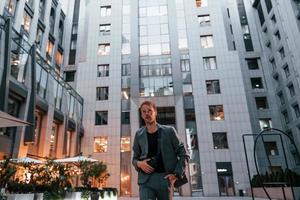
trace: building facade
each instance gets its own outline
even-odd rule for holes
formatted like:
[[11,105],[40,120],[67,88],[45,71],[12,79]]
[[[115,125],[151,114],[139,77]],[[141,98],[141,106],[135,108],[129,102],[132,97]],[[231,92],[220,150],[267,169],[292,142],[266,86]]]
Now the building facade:
[[[34,123],[34,127],[26,127],[0,128],[0,155],[2,160],[4,155],[15,158],[22,157],[49,158],[53,159],[77,155],[81,150],[80,145],[83,134],[82,120],[83,98],[66,82],[62,76],[62,68],[64,60],[64,33],[66,21],[66,16],[57,0],[41,0],[36,1],[32,0],[22,1],[14,0],[0,1],[1,26],[0,43],[1,100],[4,104],[3,111],[18,118]],[[8,80],[6,87],[4,80]],[[1,97],[7,95],[4,99]]]
[[[74,155],[79,152],[105,162],[108,166],[109,178],[105,185],[118,188],[120,196],[138,196],[137,175],[131,164],[132,142],[136,131],[142,124],[138,110],[139,104],[145,100],[153,100],[158,105],[158,123],[172,125],[176,128],[191,157],[187,171],[190,182],[175,192],[183,196],[237,196],[250,187],[242,135],[247,134],[257,134],[267,128],[278,128],[286,132],[292,137],[299,148],[300,141],[299,134],[299,84],[298,67],[300,59],[297,49],[299,41],[299,1],[295,0],[282,1],[276,0],[107,0],[98,1],[86,0],[61,0],[19,1],[8,0],[0,3],[0,12],[13,15],[13,28],[29,45],[36,44],[37,51],[46,67],[36,68],[37,81],[36,116],[40,130],[38,144],[32,142],[25,145],[21,140],[14,145],[15,155],[26,152],[42,156],[58,157]],[[277,136],[268,136],[259,142],[257,151],[259,167],[264,172],[285,169],[282,146]],[[287,147],[288,164],[290,168],[298,170],[300,162],[299,155],[287,140],[283,142]],[[250,169],[250,176],[255,174],[253,163],[253,136],[248,136],[245,143]],[[26,103],[24,99],[20,111],[13,111],[17,106],[11,103],[11,115],[26,116]],[[15,72],[11,76],[11,82],[17,82],[23,78]],[[10,93],[11,99],[16,92],[13,89]],[[19,127],[15,132],[25,132]],[[272,162],[273,167],[269,167],[268,162]],[[79,95],[71,87],[75,87]],[[58,139],[53,143],[53,137]],[[1,52],[1,59],[5,58]]]

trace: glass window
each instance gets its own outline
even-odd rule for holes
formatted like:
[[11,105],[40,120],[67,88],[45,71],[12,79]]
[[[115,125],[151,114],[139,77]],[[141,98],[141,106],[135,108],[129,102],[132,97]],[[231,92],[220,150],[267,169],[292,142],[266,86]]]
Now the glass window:
[[121,123],[124,124],[130,124],[130,112],[122,112],[121,115]]
[[105,77],[109,76],[109,64],[101,64],[103,65],[98,65],[97,68],[97,77]]
[[293,105],[293,109],[295,113],[295,115],[297,118],[300,117],[300,111],[299,106],[300,105],[297,104]]
[[206,35],[204,36],[200,36],[201,46],[203,48],[212,48],[214,46],[213,43],[213,36],[211,35]]
[[72,29],[72,33],[73,35],[78,34],[78,25],[77,24],[73,24]]
[[68,82],[72,82],[76,79],[75,78],[76,71],[67,71],[63,72],[65,73],[65,81]]
[[246,59],[248,65],[248,69],[250,70],[254,70],[259,69],[258,60],[259,59],[254,58],[256,59]]
[[220,88],[220,84],[219,80],[207,80],[206,83],[207,94],[219,94],[221,93]]
[[259,119],[259,123],[261,130],[266,130],[264,129],[272,128],[272,120],[269,118],[261,118],[263,119]]
[[286,78],[288,78],[290,76],[290,72],[289,67],[287,64],[286,66],[284,66],[283,70],[284,70]]
[[265,21],[265,19],[262,8],[260,1],[259,3],[256,8],[257,8],[259,18],[261,26],[262,25],[263,25]]
[[108,100],[109,90],[109,88],[107,87],[97,87],[96,90],[96,99],[97,101],[104,100]]
[[274,35],[275,35],[275,36],[277,40],[281,40],[281,36],[279,30],[277,30]]
[[110,54],[110,44],[106,43],[108,44],[99,44],[98,47],[98,55],[105,56]]
[[95,137],[94,140],[94,153],[103,153],[107,152],[108,144],[108,137]]
[[122,99],[124,99],[128,100],[129,99],[131,95],[130,92],[130,88],[122,88],[121,94],[122,92],[121,96],[122,94]]
[[95,125],[107,125],[108,123],[108,111],[96,111],[95,114]]
[[76,39],[72,39],[71,42],[70,46],[70,50],[76,50],[77,40]]
[[204,69],[208,70],[212,70],[217,69],[217,66],[216,57],[203,57],[203,61]]
[[130,76],[131,72],[131,64],[122,64],[122,76]]
[[210,119],[210,120],[215,121],[220,121],[224,120],[224,116],[223,105],[209,105]]
[[279,92],[277,95],[280,101],[281,105],[284,105],[285,104],[285,100],[282,92]]
[[274,156],[279,155],[279,154],[276,142],[264,142],[264,145],[268,156]]
[[286,110],[282,112],[282,116],[286,124],[288,124],[290,121],[287,111]]
[[183,72],[189,72],[190,70],[190,63],[189,59],[182,59],[180,60],[181,70]]
[[285,52],[283,47],[281,47],[278,51],[281,59],[284,59],[285,57]]
[[122,136],[124,137],[121,137],[121,152],[130,152],[131,148],[130,141],[130,137],[126,136]]
[[111,27],[111,25],[109,24],[101,24],[99,27],[99,31],[100,35],[110,35]]
[[46,54],[48,57],[52,58],[53,49],[54,47],[54,43],[52,41],[48,40]]
[[55,22],[55,9],[52,7],[51,9],[49,21],[50,31],[51,34],[54,34]]
[[198,17],[198,21],[200,26],[210,26],[211,25],[210,16],[211,15],[199,15]]
[[63,54],[59,51],[57,51],[55,59],[56,63],[56,65],[61,66],[63,62]]
[[294,86],[295,85],[292,84],[288,85],[288,89],[290,93],[290,96],[293,97],[295,96],[295,91]]
[[260,77],[254,77],[256,78],[251,78],[251,81],[252,89],[262,89],[263,87],[262,78]]
[[265,0],[265,2],[267,9],[267,10],[269,14],[272,8],[272,4],[271,0]]
[[18,1],[16,0],[6,0],[6,3],[5,7],[8,12],[13,16],[14,16],[17,4]]
[[45,7],[44,9],[45,4],[45,0],[40,0],[39,7],[39,17],[43,22]]
[[59,125],[55,123],[53,123],[51,131],[50,139],[50,143],[49,156],[51,158],[55,158],[56,156],[57,142],[57,138]]
[[100,15],[103,17],[112,15],[111,14],[111,6],[101,6],[100,9]]
[[64,25],[64,22],[65,21],[61,20],[59,22],[59,30],[58,35],[59,33],[58,38],[58,42],[61,46],[63,42]]
[[30,15],[25,11],[23,15],[22,21],[21,25],[27,34],[29,34],[30,30],[31,21],[32,19]]
[[208,5],[208,0],[195,0],[196,2],[196,6],[199,7],[207,7]]
[[268,106],[267,97],[255,97],[255,100],[257,109],[261,110],[270,108]]
[[228,149],[227,133],[225,132],[214,132],[216,133],[212,133],[213,137],[213,141],[214,149]]
[[157,110],[158,114],[157,117],[157,121],[161,124],[174,126],[176,123],[175,107],[158,107]]
[[35,43],[38,49],[41,50],[43,39],[43,34],[44,34],[43,30],[39,27],[38,26],[36,36]]

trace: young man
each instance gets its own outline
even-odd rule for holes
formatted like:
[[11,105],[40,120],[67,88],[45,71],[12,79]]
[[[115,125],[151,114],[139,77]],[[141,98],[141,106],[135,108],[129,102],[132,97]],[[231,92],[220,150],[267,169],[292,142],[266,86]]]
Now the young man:
[[172,199],[173,193],[173,187],[176,179],[183,179],[186,163],[189,157],[186,152],[184,145],[177,136],[174,128],[169,126],[161,125],[156,122],[157,111],[156,106],[152,101],[144,101],[139,108],[141,116],[145,123],[145,126],[137,130],[134,141],[133,148],[134,153],[132,163],[138,173],[139,194],[141,200],[165,200]]

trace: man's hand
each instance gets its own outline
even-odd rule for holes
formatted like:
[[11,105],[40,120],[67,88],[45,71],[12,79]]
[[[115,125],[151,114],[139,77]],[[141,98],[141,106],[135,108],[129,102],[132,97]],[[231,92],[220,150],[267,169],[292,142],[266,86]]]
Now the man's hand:
[[148,161],[151,159],[146,159],[142,161],[138,161],[137,163],[137,167],[141,169],[143,171],[148,174],[152,173],[154,170],[154,168],[150,166],[147,162]]
[[171,185],[171,187],[174,187],[174,184],[177,179],[175,175],[173,174],[169,174],[164,177],[164,178],[169,180],[169,181]]

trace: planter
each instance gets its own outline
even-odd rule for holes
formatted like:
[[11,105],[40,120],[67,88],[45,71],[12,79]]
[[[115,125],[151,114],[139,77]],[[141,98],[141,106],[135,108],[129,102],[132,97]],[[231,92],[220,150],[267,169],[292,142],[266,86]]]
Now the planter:
[[34,200],[34,194],[8,194],[7,196],[7,200]]
[[[285,194],[287,200],[293,200],[293,197],[291,187],[282,187],[284,188],[278,187],[265,187],[266,190],[272,199],[284,200],[283,193],[283,189]],[[253,193],[254,197],[264,198],[268,198],[264,191],[262,187],[258,187],[260,188],[253,188]],[[293,190],[294,188],[295,199],[299,199],[300,197],[300,187],[294,187]],[[248,194],[251,195],[251,190],[250,187],[247,191]]]
[[64,199],[67,200],[81,200],[81,192],[74,192],[70,193],[67,193]]
[[[104,191],[104,195],[103,198],[101,197],[100,192],[92,193],[91,194],[89,198],[89,200],[117,200],[117,195],[113,195],[112,191],[111,193],[110,191],[110,196],[108,191]],[[67,193],[65,198],[63,199],[66,200],[81,200],[81,196],[82,192],[74,192],[70,193]]]
[[43,193],[35,193],[34,196],[34,200],[43,200]]

